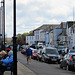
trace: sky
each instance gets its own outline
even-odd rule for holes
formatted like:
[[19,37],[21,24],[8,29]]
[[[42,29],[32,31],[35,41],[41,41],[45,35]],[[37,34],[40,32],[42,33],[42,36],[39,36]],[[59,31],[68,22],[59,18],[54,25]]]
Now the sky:
[[[75,7],[74,4],[75,6],[75,0],[16,0],[16,12],[17,10],[16,15],[17,34],[19,33],[21,34],[27,32],[28,32],[35,29],[40,26],[44,24],[60,24],[61,22],[72,21],[73,19],[73,7]],[[5,0],[5,17],[6,31],[7,37],[13,37],[13,0]]]

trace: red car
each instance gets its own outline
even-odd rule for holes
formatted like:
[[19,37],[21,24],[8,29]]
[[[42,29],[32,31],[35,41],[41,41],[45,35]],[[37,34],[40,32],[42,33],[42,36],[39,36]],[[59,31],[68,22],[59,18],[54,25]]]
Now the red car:
[[37,59],[37,53],[38,51],[37,50],[33,50],[33,54],[32,58],[35,59]]
[[25,55],[25,50],[22,50],[21,53]]

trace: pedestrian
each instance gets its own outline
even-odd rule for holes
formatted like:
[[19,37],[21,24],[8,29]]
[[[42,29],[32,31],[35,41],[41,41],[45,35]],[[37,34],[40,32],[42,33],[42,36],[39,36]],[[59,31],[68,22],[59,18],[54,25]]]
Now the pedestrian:
[[27,64],[31,64],[31,62],[32,50],[31,51],[30,47],[29,45],[25,52],[25,54],[27,58]]
[[8,53],[7,55],[6,51],[2,50],[0,53],[1,54],[1,58],[0,59],[6,59],[7,56],[8,58]]
[[6,69],[10,69],[12,67],[13,61],[13,51],[9,51],[8,55],[10,56],[6,57],[6,59],[1,59],[0,62],[0,75],[4,75],[3,74]]
[[6,49],[7,55],[9,52],[10,51],[12,50],[9,48]]

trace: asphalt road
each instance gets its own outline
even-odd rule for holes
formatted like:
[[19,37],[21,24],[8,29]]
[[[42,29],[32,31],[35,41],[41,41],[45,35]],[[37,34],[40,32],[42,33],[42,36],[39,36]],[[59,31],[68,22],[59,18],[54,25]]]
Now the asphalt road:
[[49,64],[42,62],[38,62],[40,61],[34,60],[32,58],[32,63],[30,65],[26,63],[26,59],[25,55],[24,55],[19,52],[17,53],[18,61],[19,61],[24,65],[27,67],[37,75],[75,75],[75,72],[69,71],[62,69],[59,68],[59,64]]

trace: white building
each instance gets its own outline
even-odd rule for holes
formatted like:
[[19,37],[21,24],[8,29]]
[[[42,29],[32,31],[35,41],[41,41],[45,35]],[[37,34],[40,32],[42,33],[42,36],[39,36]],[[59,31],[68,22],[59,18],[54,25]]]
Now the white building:
[[74,25],[70,28],[72,28],[72,41],[73,39],[72,43],[73,41],[72,48],[74,47],[75,50],[75,25]]
[[51,25],[49,24],[45,24],[43,25],[38,28],[34,30],[35,41],[36,43],[40,42],[45,43],[45,32],[41,32],[49,26]]
[[30,46],[31,45],[35,43],[35,37],[33,33],[26,36],[26,44],[27,42]]
[[67,22],[67,48],[68,46],[71,50],[75,45],[75,37],[74,39],[75,35],[75,32],[73,32],[73,27],[74,29],[73,24],[75,22],[71,21],[69,22]]

